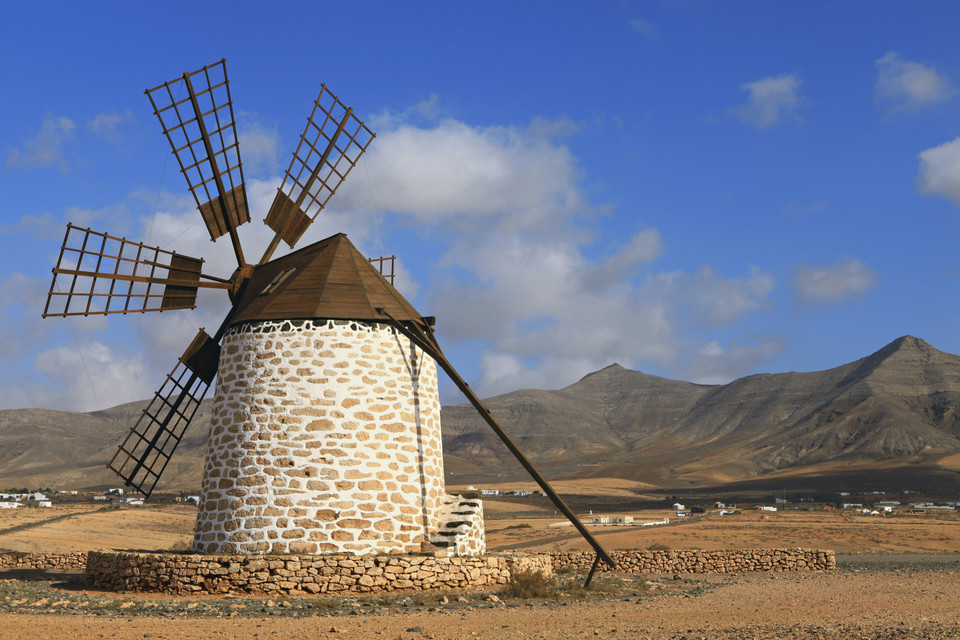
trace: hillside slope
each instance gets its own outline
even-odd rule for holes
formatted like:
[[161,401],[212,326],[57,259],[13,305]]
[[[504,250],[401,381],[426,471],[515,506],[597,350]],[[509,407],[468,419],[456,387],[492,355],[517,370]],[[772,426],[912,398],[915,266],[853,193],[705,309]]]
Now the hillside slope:
[[[522,390],[488,399],[487,404],[514,440],[548,476],[624,477],[671,487],[714,485],[762,479],[833,477],[859,470],[894,485],[903,474],[960,485],[955,469],[960,468],[960,357],[938,351],[919,338],[904,336],[864,359],[821,372],[752,375],[724,385],[700,385],[652,376],[613,364],[557,391]],[[13,486],[101,487],[117,485],[116,477],[104,467],[121,439],[139,415],[144,403],[133,403],[98,412],[81,414],[32,409],[0,411],[0,489]],[[524,477],[524,472],[469,405],[458,405],[443,408],[444,455],[448,481],[460,483]],[[161,488],[196,489],[199,485],[210,407],[206,400],[166,473]]]

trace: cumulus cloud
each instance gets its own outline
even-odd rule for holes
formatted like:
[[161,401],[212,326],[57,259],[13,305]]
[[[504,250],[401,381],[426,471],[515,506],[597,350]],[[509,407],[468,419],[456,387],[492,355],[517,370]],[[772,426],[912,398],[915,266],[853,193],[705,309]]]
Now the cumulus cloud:
[[659,273],[649,279],[647,287],[648,292],[669,301],[679,309],[688,322],[710,328],[728,326],[738,321],[745,315],[766,308],[768,295],[773,291],[775,284],[773,276],[756,267],[750,267],[750,276],[742,278],[727,278],[715,272],[711,266],[705,265],[692,274],[677,272]]
[[957,92],[947,78],[933,67],[922,63],[904,60],[898,52],[889,52],[875,62],[878,72],[876,87],[876,99],[890,105],[891,112],[906,111],[916,111],[948,100]]
[[[137,374],[136,356],[118,353],[113,348],[96,341],[81,344],[79,349],[71,347],[58,347],[40,353],[34,362],[35,369],[59,387],[55,393],[43,399],[43,406],[53,408],[69,408],[73,410],[94,410],[128,402],[133,398],[147,398],[153,394],[152,385]],[[24,390],[25,395],[38,394],[37,390]]]
[[[430,129],[404,123],[394,130],[379,133],[375,144],[365,158],[365,168],[374,187],[377,208],[406,216],[416,224],[470,226],[481,221],[516,229],[540,225],[560,212],[566,218],[584,207],[577,185],[580,181],[580,171],[568,148],[543,135],[542,122],[536,131],[514,127],[472,127],[456,120],[445,120]],[[367,206],[369,202],[365,181],[352,180],[338,193],[336,207]]]
[[960,137],[951,141],[924,151],[919,154],[920,166],[916,184],[922,194],[937,195],[947,198],[955,205],[960,207]]
[[783,74],[778,76],[765,78],[742,85],[742,89],[748,92],[747,102],[740,106],[729,109],[728,113],[746,123],[751,124],[760,129],[766,128],[779,124],[785,117],[799,118],[798,110],[807,103],[798,93],[801,82],[795,74]]
[[857,259],[853,258],[828,266],[812,266],[804,264],[799,267],[793,282],[801,301],[809,303],[831,303],[863,293],[877,286],[877,273]]
[[[591,225],[601,204],[588,202],[582,171],[563,138],[578,133],[576,122],[535,120],[526,126],[473,126],[450,118],[428,121],[423,114],[443,111],[437,100],[431,106],[384,118],[394,126],[379,130],[376,143],[300,243],[300,247],[336,232],[346,232],[364,254],[400,253],[398,288],[410,298],[420,290],[417,306],[423,314],[439,316],[438,334],[443,345],[480,345],[479,372],[472,383],[480,393],[491,394],[523,387],[558,388],[615,361],[633,369],[655,366],[681,376],[729,377],[773,351],[717,344],[712,356],[702,340],[692,340],[684,333],[694,324],[708,332],[766,308],[775,283],[771,275],[758,268],[731,277],[706,266],[693,273],[657,270],[665,243],[658,230],[635,223],[612,239]],[[137,350],[115,347],[102,327],[83,327],[79,333],[82,358],[100,369],[115,368],[95,394],[100,405],[150,396],[201,325],[212,334],[224,316],[229,302],[221,290],[200,292],[197,310],[110,319],[110,324],[137,336]],[[128,237],[206,260],[203,272],[228,278],[237,264],[227,236],[212,244],[181,179],[172,182],[157,203],[156,193],[132,194],[130,200],[107,211],[87,212],[106,231],[127,219]],[[253,222],[238,229],[247,261],[256,263],[273,233],[260,222],[275,195],[278,176],[247,179],[247,194]],[[77,349],[62,343],[36,359],[37,372],[64,389],[65,402],[83,401],[82,362],[65,352]],[[381,222],[388,238],[416,229],[422,253],[405,256],[397,248],[384,246]],[[417,273],[430,273],[429,282],[417,282],[402,259],[418,264]],[[154,210],[155,214],[138,218],[120,210]]]
[[64,145],[74,139],[76,125],[70,118],[49,114],[44,120],[38,133],[32,137],[25,140],[17,147],[8,147],[6,164],[6,168],[29,169],[37,169],[55,165],[63,172],[69,167],[64,153]]

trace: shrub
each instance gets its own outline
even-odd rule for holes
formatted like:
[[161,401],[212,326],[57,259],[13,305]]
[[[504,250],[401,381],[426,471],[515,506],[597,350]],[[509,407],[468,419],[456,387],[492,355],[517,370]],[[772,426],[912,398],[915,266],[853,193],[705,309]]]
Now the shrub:
[[554,596],[556,592],[556,585],[554,580],[538,571],[518,571],[513,575],[510,583],[500,590],[499,595],[504,597],[525,599],[538,598],[549,598]]

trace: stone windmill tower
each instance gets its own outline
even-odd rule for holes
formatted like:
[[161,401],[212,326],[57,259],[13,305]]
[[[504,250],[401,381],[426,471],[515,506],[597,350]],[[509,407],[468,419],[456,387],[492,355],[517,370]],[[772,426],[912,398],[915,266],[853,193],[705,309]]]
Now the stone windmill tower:
[[443,479],[437,365],[445,371],[550,498],[597,551],[597,561],[613,561],[514,444],[444,356],[432,332],[433,319],[421,316],[392,286],[392,276],[380,272],[393,258],[367,260],[342,233],[272,260],[281,239],[293,249],[376,135],[323,86],[265,222],[275,234],[257,264],[247,263],[236,229],[250,219],[225,60],[146,90],[212,240],[228,235],[239,266],[228,280],[203,274],[203,260],[68,224],[43,316],[129,313],[194,308],[199,287],[225,289],[233,304],[213,337],[200,330],[108,464],[131,487],[149,497],[212,382],[217,380],[210,436],[194,543],[196,550],[215,553],[405,553],[431,544],[461,555],[484,553],[481,503],[446,494]]

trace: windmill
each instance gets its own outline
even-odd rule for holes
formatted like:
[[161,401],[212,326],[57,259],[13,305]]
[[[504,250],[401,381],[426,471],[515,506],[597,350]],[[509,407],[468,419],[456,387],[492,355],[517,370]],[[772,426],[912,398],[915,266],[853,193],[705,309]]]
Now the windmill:
[[200,551],[240,553],[406,552],[426,541],[464,555],[484,552],[481,502],[445,494],[436,367],[441,366],[555,503],[597,550],[597,561],[613,562],[511,440],[443,355],[433,333],[434,318],[423,317],[392,287],[392,258],[365,259],[342,233],[272,260],[281,240],[293,249],[376,136],[324,84],[264,222],[275,234],[256,265],[247,261],[236,230],[251,219],[224,59],[146,91],[212,240],[229,236],[238,266],[229,279],[203,274],[203,260],[68,224],[43,317],[146,312],[195,308],[199,288],[225,289],[233,305],[212,337],[201,328],[107,465],[130,486],[149,498],[212,382],[217,380],[194,545]]

